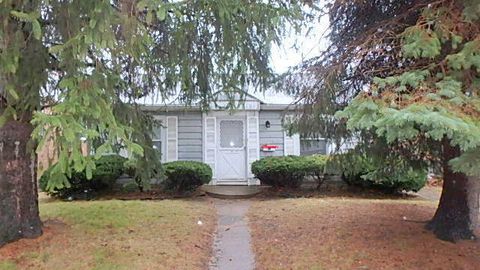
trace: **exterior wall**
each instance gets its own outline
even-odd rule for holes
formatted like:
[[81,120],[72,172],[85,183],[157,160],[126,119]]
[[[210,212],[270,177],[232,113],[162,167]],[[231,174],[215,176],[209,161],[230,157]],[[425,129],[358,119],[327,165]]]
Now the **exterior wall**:
[[166,112],[155,113],[155,115],[170,116],[178,116],[178,160],[186,160],[203,161],[203,148],[202,144],[203,142],[202,119],[202,113],[198,111],[191,112]]
[[[40,149],[37,155],[37,178],[40,178],[44,171],[48,169],[50,166],[55,164],[58,160],[58,153],[56,148],[54,142],[53,138],[50,137],[45,143],[42,149]],[[81,151],[84,156],[88,156],[88,146],[86,143],[82,143],[81,146]]]
[[202,116],[201,112],[182,112],[177,115],[178,117],[178,160],[186,160],[203,161],[203,139],[202,120]]
[[[188,160],[203,161],[203,132],[202,113],[199,111],[191,111],[189,112],[161,112],[155,113],[156,115],[173,116],[178,116],[178,160]],[[275,111],[268,110],[270,111],[259,111],[259,145],[272,144],[280,147],[274,152],[266,152],[260,151],[260,157],[275,156],[284,156],[284,130],[282,125],[282,121],[285,111],[281,110]],[[270,122],[270,128],[266,128],[265,124],[266,120]]]
[[[260,157],[275,156],[284,156],[284,130],[282,124],[282,120],[284,111],[260,111],[259,116],[259,130],[260,146],[266,144],[272,144],[280,147],[274,152],[266,152],[260,151]],[[270,123],[270,128],[266,128],[265,124],[268,120]]]
[[[45,170],[47,170],[51,165],[55,164],[58,160],[58,154],[57,149],[55,146],[54,135],[48,134],[45,142],[43,146],[37,153],[37,178],[39,179]],[[81,143],[81,151],[84,156],[88,156],[88,145],[85,143]],[[48,114],[52,113],[50,108],[47,108],[42,111]]]

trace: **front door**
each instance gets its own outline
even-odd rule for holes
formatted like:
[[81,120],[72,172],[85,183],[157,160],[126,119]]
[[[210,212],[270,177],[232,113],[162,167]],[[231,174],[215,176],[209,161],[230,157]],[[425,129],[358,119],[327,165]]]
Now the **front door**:
[[245,121],[242,119],[224,119],[218,118],[217,127],[217,131],[218,137],[217,144],[217,182],[220,183],[234,182],[241,181],[241,182],[246,181],[246,158],[245,125]]

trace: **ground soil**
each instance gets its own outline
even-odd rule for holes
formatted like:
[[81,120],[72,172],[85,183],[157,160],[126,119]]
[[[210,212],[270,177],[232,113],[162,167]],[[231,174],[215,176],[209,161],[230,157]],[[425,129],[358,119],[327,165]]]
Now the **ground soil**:
[[321,198],[261,199],[252,204],[249,217],[257,269],[473,269],[480,269],[480,241],[466,241],[454,243],[439,240],[430,232],[424,229],[425,222],[433,217],[437,202],[411,198],[409,195],[408,199],[380,199],[333,197]]

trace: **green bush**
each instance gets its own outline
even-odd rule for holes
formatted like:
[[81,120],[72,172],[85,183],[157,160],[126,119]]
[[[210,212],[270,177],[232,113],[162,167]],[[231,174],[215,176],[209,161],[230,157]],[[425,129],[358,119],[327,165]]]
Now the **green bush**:
[[260,180],[262,184],[270,185],[274,187],[279,187],[296,188],[300,186],[306,176],[310,176],[321,177],[323,174],[325,165],[327,161],[327,156],[317,155],[311,156],[295,156],[273,157],[266,157],[252,163],[252,173]]
[[305,156],[303,157],[305,161],[304,160],[305,171],[307,172],[307,176],[311,176],[322,177],[325,173],[325,169],[327,161],[328,163],[329,157],[325,155],[311,155],[309,156]]
[[374,189],[382,191],[386,193],[397,193],[403,191],[412,191],[416,192],[426,185],[427,175],[428,174],[423,171],[410,168],[399,173],[398,171],[389,176],[384,174],[380,176],[378,175],[378,171],[365,172],[361,174],[349,175],[342,174],[342,179],[349,185],[369,189]]
[[123,183],[121,190],[122,192],[129,193],[139,191],[139,188],[137,183],[133,182],[129,182],[124,184]]
[[206,164],[201,162],[191,161],[175,161],[173,162],[165,163],[163,166],[166,178],[164,184],[166,190],[177,192],[181,192],[190,191],[202,185],[210,182],[212,178],[212,171],[210,167]]
[[159,159],[152,160],[145,157],[140,158],[136,158],[130,159],[125,163],[124,169],[125,173],[133,179],[137,187],[138,191],[146,191],[151,189],[152,185],[152,180],[158,180],[164,178],[163,169],[163,165],[161,164]]
[[400,159],[384,161],[371,158],[351,152],[339,155],[332,159],[327,165],[328,170],[342,175],[342,179],[349,185],[363,188],[379,190],[386,193],[397,193],[403,191],[418,191],[426,184],[427,178],[427,170],[423,168],[414,168],[404,161]]
[[96,168],[92,173],[92,178],[100,182],[108,187],[112,187],[117,179],[124,173],[124,163],[128,160],[122,156],[116,155],[107,155],[102,157],[95,161]]
[[101,156],[98,160],[95,160],[95,168],[92,172],[92,179],[87,179],[85,172],[73,172],[68,179],[70,186],[62,188],[57,188],[53,190],[47,190],[47,185],[50,177],[53,177],[51,173],[53,168],[52,166],[44,172],[40,178],[39,183],[40,189],[50,195],[61,198],[89,198],[94,196],[95,192],[111,188],[115,182],[124,172],[124,164],[126,159],[117,155]]
[[124,170],[125,174],[133,178],[136,176],[137,172],[137,161],[133,159],[129,159],[131,160],[127,160],[124,164]]

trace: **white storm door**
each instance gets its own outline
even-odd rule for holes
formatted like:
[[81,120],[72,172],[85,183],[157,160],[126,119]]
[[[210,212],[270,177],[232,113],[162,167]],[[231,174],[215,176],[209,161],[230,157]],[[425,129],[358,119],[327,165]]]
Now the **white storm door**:
[[225,180],[246,180],[246,158],[245,125],[245,121],[241,119],[224,119],[218,121],[218,136],[217,147],[218,151],[217,164],[217,182],[221,182]]

